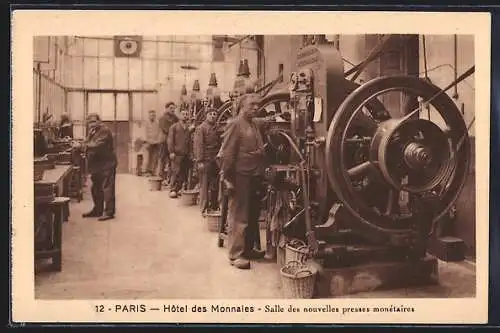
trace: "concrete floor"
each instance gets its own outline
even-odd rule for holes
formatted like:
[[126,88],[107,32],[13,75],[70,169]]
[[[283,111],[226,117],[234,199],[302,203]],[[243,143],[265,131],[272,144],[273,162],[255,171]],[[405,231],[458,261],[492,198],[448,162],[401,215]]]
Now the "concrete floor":
[[[279,271],[275,262],[252,262],[252,270],[239,270],[229,265],[226,248],[217,248],[217,234],[209,232],[197,207],[182,207],[179,199],[169,199],[167,191],[151,191],[147,179],[130,175],[117,175],[117,215],[114,220],[103,222],[92,219],[82,219],[81,214],[91,208],[91,199],[86,187],[83,202],[71,204],[71,215],[68,223],[63,225],[63,268],[61,273],[39,272],[35,278],[35,297],[39,299],[160,299],[177,298],[192,299],[221,298],[229,299],[242,298],[256,299],[269,298],[282,298]],[[440,285],[407,289],[357,294],[353,297],[472,297],[475,293],[475,280],[474,265],[466,264],[440,263]]]

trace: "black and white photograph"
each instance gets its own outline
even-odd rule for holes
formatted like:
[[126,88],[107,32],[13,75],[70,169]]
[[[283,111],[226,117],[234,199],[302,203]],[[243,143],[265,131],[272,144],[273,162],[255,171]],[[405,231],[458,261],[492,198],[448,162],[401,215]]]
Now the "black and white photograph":
[[[478,229],[478,213],[476,163],[489,163],[475,154],[484,127],[478,127],[477,112],[485,120],[490,111],[478,109],[478,68],[484,72],[478,50],[477,34],[434,31],[427,29],[385,33],[382,29],[367,29],[363,32],[263,33],[258,30],[231,34],[228,27],[217,34],[200,28],[198,33],[115,31],[93,29],[89,32],[32,35],[32,83],[32,105],[21,112],[32,113],[32,158],[33,182],[23,178],[25,188],[33,185],[31,222],[27,217],[23,223],[34,231],[27,239],[33,247],[32,277],[35,301],[88,301],[90,312],[208,312],[215,318],[229,312],[291,312],[280,301],[308,301],[296,309],[303,314],[359,312],[402,314],[416,311],[409,299],[474,299],[478,297],[478,275],[485,275],[475,267],[485,253]],[[197,311],[177,300],[201,300],[205,302]],[[348,303],[352,300],[387,300],[378,306]],[[28,146],[30,132],[15,139]],[[344,299],[353,309],[335,304]],[[164,301],[150,305],[151,299]]]

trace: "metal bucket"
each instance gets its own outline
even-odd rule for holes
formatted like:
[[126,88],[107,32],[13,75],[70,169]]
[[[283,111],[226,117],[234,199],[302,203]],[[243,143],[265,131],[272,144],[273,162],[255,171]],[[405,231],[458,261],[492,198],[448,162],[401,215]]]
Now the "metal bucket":
[[162,178],[160,177],[152,177],[148,179],[150,180],[149,181],[151,188],[152,191],[161,191],[162,187]]
[[199,190],[186,190],[181,192],[181,201],[184,206],[192,206],[197,204],[197,200],[199,192],[197,191]]

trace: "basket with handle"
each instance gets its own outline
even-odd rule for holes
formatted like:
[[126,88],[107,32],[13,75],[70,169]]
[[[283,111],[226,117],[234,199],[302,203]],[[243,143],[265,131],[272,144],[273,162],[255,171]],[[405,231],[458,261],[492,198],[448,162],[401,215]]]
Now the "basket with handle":
[[290,261],[282,267],[280,271],[282,284],[284,298],[307,299],[313,298],[317,273],[317,269],[315,267],[296,261]]
[[307,245],[302,241],[301,240],[293,239],[286,244],[285,249],[285,264],[295,261],[298,262],[304,262],[308,257],[309,253],[309,249]]

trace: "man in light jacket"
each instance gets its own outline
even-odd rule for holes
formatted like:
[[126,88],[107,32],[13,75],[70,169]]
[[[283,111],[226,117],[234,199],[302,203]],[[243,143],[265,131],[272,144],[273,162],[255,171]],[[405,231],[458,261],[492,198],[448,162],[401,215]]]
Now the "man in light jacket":
[[160,128],[159,123],[156,117],[156,113],[154,110],[150,110],[148,114],[148,119],[145,124],[145,134],[146,148],[147,154],[146,173],[150,175],[157,175],[160,150],[160,146],[164,139],[163,133]]

